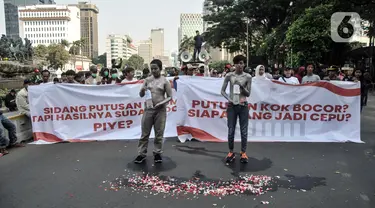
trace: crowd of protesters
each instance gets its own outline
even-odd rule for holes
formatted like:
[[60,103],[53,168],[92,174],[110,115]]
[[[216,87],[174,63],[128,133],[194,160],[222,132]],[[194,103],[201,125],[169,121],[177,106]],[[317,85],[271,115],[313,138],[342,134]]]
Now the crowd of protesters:
[[[252,76],[254,81],[260,79],[276,80],[290,84],[307,84],[313,82],[317,82],[321,80],[330,81],[337,81],[360,82],[361,86],[361,111],[367,103],[368,94],[369,90],[375,88],[369,71],[360,69],[349,69],[343,70],[336,66],[329,67],[325,66],[316,67],[312,64],[307,64],[306,66],[302,66],[295,69],[290,68],[278,69],[273,69],[260,65],[253,69],[247,67],[244,71]],[[122,70],[104,68],[99,71],[97,66],[92,65],[89,72],[81,72],[77,73],[73,70],[69,70],[61,74],[61,78],[54,78],[52,82],[56,84],[61,83],[86,84],[89,85],[102,85],[135,82],[138,80],[135,76],[135,68],[128,67]],[[9,111],[18,111],[30,118],[30,112],[28,100],[28,85],[35,85],[50,83],[50,71],[44,70],[40,73],[41,79],[32,80],[28,79],[24,80],[24,86],[17,94],[15,90],[11,90],[5,97],[5,105]],[[176,81],[181,75],[190,76],[200,76],[220,78],[224,78],[227,73],[234,71],[234,67],[229,64],[225,66],[225,70],[221,72],[216,69],[209,69],[208,64],[184,64],[181,69],[174,68],[161,74],[164,76],[174,77],[174,87],[177,91],[177,85]],[[0,112],[0,120],[4,127],[9,132],[9,138],[7,140],[0,129],[0,156],[8,153],[5,148],[16,144],[17,139],[15,125]],[[139,79],[145,79],[151,75],[150,70],[146,68]]]

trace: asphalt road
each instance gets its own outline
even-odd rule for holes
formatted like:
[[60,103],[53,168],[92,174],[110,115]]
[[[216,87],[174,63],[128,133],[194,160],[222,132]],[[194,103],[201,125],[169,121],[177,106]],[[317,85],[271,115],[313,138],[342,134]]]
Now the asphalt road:
[[[361,125],[362,129],[362,139],[367,144],[336,143],[250,143],[248,149],[250,160],[246,166],[242,166],[238,163],[227,167],[222,161],[227,151],[227,144],[190,142],[183,144],[170,140],[165,143],[165,153],[166,157],[163,165],[156,166],[152,165],[152,158],[147,158],[150,162],[144,165],[137,166],[132,163],[136,152],[137,142],[121,141],[44,145],[28,145],[24,148],[12,149],[10,154],[0,158],[0,208],[59,208],[134,207],[138,208],[147,207],[163,208],[172,207],[266,207],[289,208],[347,208],[375,208],[375,142],[374,138],[375,128],[375,97],[370,97],[369,104],[363,112]],[[133,191],[129,188],[123,188],[116,191],[110,190],[106,191],[104,181],[113,181],[128,171],[135,173],[147,172],[154,174],[183,178],[190,178],[197,175],[203,180],[228,180],[244,174],[265,175],[274,177],[280,176],[276,187],[271,191],[261,196],[249,195],[243,195],[219,197],[201,195],[195,198],[190,196],[178,197],[155,195],[151,193]],[[261,204],[261,201],[268,201],[269,205]],[[239,142],[235,148],[239,150]]]

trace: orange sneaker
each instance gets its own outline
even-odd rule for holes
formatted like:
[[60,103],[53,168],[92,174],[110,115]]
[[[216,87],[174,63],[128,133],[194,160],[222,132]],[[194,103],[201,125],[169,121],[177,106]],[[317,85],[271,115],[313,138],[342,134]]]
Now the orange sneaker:
[[248,155],[247,157],[246,152],[241,152],[240,155],[241,153],[241,157],[240,162],[243,163],[248,163]]

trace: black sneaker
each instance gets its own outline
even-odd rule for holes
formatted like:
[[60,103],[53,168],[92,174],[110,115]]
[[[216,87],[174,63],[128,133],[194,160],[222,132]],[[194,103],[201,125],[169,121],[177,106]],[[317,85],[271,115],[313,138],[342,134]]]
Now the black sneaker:
[[242,163],[248,163],[248,156],[245,154],[247,153],[241,152],[241,156],[240,161]]
[[155,154],[154,157],[154,162],[157,163],[162,163],[162,159],[161,154]]
[[234,161],[233,160],[235,159],[235,153],[231,152],[230,151],[226,157],[226,163],[230,163]]
[[146,158],[146,156],[141,155],[137,156],[137,157],[134,161],[134,163],[141,164],[143,161],[144,163],[144,161]]

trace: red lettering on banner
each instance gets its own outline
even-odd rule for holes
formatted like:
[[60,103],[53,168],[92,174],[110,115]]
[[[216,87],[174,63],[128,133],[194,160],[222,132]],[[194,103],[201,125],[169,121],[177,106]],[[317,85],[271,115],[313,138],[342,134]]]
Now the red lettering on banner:
[[[321,112],[323,111],[329,113],[335,112],[333,113],[342,113],[343,108],[344,110],[345,104],[344,107],[340,105],[325,105],[323,106],[319,104],[313,105],[313,106],[309,104],[305,104],[301,105],[302,104],[297,104],[293,106],[293,111],[299,111],[310,112],[308,111]],[[346,110],[345,108],[344,113]]]
[[269,112],[263,113],[265,112],[252,112],[252,114],[249,114],[249,119],[256,120],[260,120],[265,119],[263,120],[268,120],[272,119],[272,114]]
[[133,121],[132,120],[129,120],[125,121],[121,121],[111,122],[99,123],[95,123],[93,124],[93,128],[95,132],[100,131],[106,131],[110,130],[121,129],[130,128],[133,123]]
[[207,118],[225,118],[227,114],[226,113],[225,111],[219,112],[221,111],[213,110],[205,110],[195,109],[192,109],[188,110],[188,116],[190,117]]
[[215,110],[218,109],[223,109],[223,110],[227,109],[227,104],[226,102],[212,101],[205,101],[193,100],[192,103],[192,108],[196,108],[198,106],[202,107],[200,108],[210,109],[210,108]]
[[177,100],[172,99],[169,101],[169,105],[176,105],[177,104]]
[[351,114],[317,114],[315,113],[310,115],[310,119],[313,121],[344,121],[344,120],[348,121],[348,120],[351,116]]

